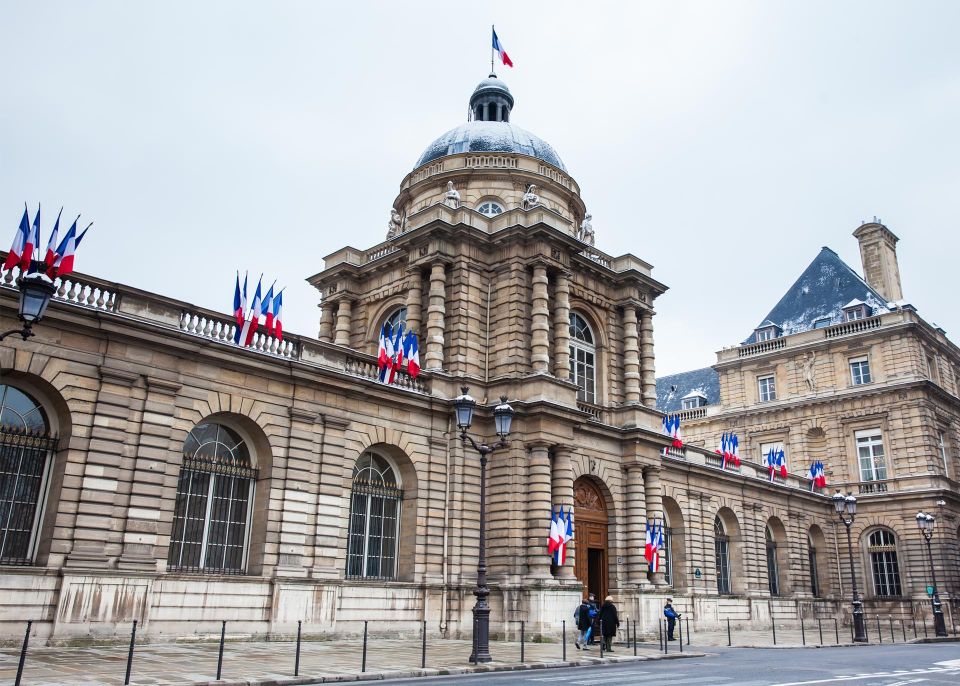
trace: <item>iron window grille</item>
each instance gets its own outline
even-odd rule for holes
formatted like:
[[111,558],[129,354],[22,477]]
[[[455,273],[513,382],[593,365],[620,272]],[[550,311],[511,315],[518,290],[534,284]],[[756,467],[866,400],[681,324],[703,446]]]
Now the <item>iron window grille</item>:
[[731,592],[730,573],[729,556],[729,538],[726,534],[725,530],[719,517],[715,519],[715,551],[717,583],[717,587],[719,595],[729,595]]
[[400,515],[403,493],[392,466],[381,456],[367,451],[359,458],[354,468],[348,540],[346,577],[351,579],[396,580],[397,572]]
[[868,539],[868,550],[873,578],[875,595],[879,597],[898,597],[902,595],[895,536],[887,530],[882,529],[872,532]]
[[768,579],[768,589],[771,596],[780,596],[779,577],[777,554],[777,545],[768,526],[765,533],[766,555]]
[[817,560],[817,552],[815,547],[811,543],[808,548],[808,558],[811,592],[814,598],[820,597],[821,592],[818,575]]

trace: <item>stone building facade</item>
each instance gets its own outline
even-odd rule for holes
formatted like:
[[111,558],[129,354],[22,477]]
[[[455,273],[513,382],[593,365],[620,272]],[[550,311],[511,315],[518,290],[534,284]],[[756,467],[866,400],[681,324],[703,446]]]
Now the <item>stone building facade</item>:
[[[622,613],[652,631],[667,594],[699,625],[835,612],[846,583],[833,572],[841,562],[830,501],[795,473],[771,483],[762,467],[748,460],[738,471],[722,471],[711,446],[672,448],[661,430],[653,347],[654,300],[667,289],[638,256],[609,256],[594,246],[593,230],[577,185],[552,147],[512,123],[513,95],[491,76],[470,97],[471,120],[434,141],[400,185],[385,241],[369,249],[342,248],[325,258],[323,270],[309,279],[323,297],[318,337],[258,335],[249,349],[234,346],[232,317],[83,274],[62,279],[46,317],[28,342],[10,336],[0,346],[3,542],[0,548],[0,636],[13,639],[31,618],[40,637],[53,642],[115,637],[135,618],[149,641],[213,634],[225,619],[234,635],[291,635],[300,619],[307,634],[353,633],[368,619],[378,633],[416,632],[425,620],[432,634],[469,636],[476,572],[479,516],[479,459],[458,440],[451,402],[465,384],[481,406],[472,431],[492,437],[491,408],[504,395],[517,412],[509,447],[493,454],[488,469],[487,513],[493,633],[515,633],[523,619],[530,634],[555,635],[586,591],[615,595]],[[379,383],[375,353],[381,324],[390,319],[420,333],[423,373],[415,380],[403,371],[392,385]],[[545,549],[550,513],[557,506],[574,507],[576,532],[567,565],[553,567]],[[936,351],[954,348],[906,308],[879,317],[908,348],[912,328]],[[642,555],[646,522],[666,523],[665,568],[651,574]],[[0,326],[14,328],[16,292],[9,273],[0,284]],[[689,423],[696,443],[713,431],[714,408]],[[722,372],[735,390],[735,367],[760,358],[734,355]],[[942,392],[924,384],[890,391],[925,398]],[[764,431],[788,433],[786,418]],[[911,460],[930,463],[919,447]]]

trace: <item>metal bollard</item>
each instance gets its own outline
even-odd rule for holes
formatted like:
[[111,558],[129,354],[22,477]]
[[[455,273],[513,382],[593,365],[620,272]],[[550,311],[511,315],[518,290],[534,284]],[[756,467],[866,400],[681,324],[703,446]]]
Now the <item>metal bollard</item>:
[[16,677],[15,679],[14,686],[20,686],[23,670],[24,668],[30,633],[32,625],[32,620],[28,620],[26,629],[22,645]]
[[[664,639],[663,643],[664,647],[664,654],[668,654],[669,650],[668,640],[668,636],[666,632],[664,632]],[[667,620],[663,620],[664,622]]]
[[895,643],[894,633],[894,629],[892,617],[888,615],[888,619],[891,633],[891,643]]
[[601,619],[599,623],[600,631],[600,654],[601,660],[603,657],[605,644],[605,640],[603,634],[603,622]]
[[833,618],[833,619],[835,626],[835,634],[836,644],[839,644],[839,634],[838,621],[836,617]]
[[636,620],[632,620],[633,630],[633,653],[635,657],[637,654],[637,637],[636,624]]
[[911,607],[911,616],[913,628],[914,637],[916,640],[917,636],[917,632],[915,615],[914,615]]
[[520,640],[520,661],[522,664],[525,660],[525,621],[521,619]]
[[926,639],[928,637],[928,633],[926,617],[923,621],[924,635]]
[[684,652],[683,651],[683,625],[682,621],[677,621],[677,628],[679,632],[679,643],[680,653]]
[[879,643],[883,644],[882,634],[882,630],[880,622],[880,618],[879,615],[876,615],[877,624],[878,628],[878,637]]
[[776,635],[775,624],[774,619],[772,613],[771,614],[771,625],[773,641],[773,645],[776,646],[777,644]]
[[689,620],[686,616],[684,619],[686,621],[687,635],[687,644],[689,647],[690,643],[690,639],[691,637],[690,635]]
[[222,676],[222,669],[225,635],[226,620],[223,620],[222,623],[218,657],[217,672],[217,680],[220,680]]
[[566,662],[566,651],[567,647],[566,642],[566,624],[565,620],[562,620],[562,661]]
[[364,628],[362,650],[362,656],[361,673],[366,671],[367,656],[368,634],[368,621],[364,620]]
[[300,662],[301,650],[301,638],[302,620],[298,620],[297,637],[296,643],[295,664],[294,677],[299,675]]
[[805,631],[803,619],[802,615],[801,613],[800,619],[801,627],[802,641],[802,645],[806,646],[805,635]]
[[903,637],[904,644],[907,640],[907,637],[905,628],[905,624],[901,618],[902,639]]
[[823,639],[822,622],[820,618],[818,617],[817,619],[820,645],[823,645]]
[[131,675],[132,663],[135,643],[137,620],[133,620],[130,643],[128,653],[124,684],[125,686],[129,684]]
[[663,625],[662,620],[658,620],[658,648],[661,652],[663,649]]
[[427,641],[426,636],[427,626],[427,622],[423,620],[422,627],[422,635],[421,658],[421,668],[425,670],[426,664],[426,649]]
[[728,647],[732,646],[731,632],[730,627],[730,620],[728,617],[726,620],[727,625],[728,643]]

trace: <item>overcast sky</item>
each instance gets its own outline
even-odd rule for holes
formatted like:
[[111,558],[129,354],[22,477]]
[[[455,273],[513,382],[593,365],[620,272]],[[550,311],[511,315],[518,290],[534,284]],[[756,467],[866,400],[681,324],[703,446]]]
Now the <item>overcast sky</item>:
[[499,70],[517,99],[511,120],[552,143],[581,187],[602,250],[615,255],[630,251],[654,265],[654,276],[671,288],[656,304],[657,374],[711,365],[716,351],[747,336],[825,244],[860,272],[859,251],[851,232],[876,214],[898,235],[904,297],[960,341],[960,308],[957,304],[960,198],[960,3],[954,2],[508,2],[262,2],[0,2],[0,224],[6,249],[26,201],[44,203],[44,237],[59,207],[96,224],[77,257],[77,270],[226,312],[231,309],[234,273],[247,269],[286,286],[285,330],[316,337],[318,295],[303,280],[322,269],[322,258],[346,243],[364,249],[383,240],[388,213],[402,179],[431,140],[464,121],[470,91],[489,71],[489,29],[493,22],[516,68]]

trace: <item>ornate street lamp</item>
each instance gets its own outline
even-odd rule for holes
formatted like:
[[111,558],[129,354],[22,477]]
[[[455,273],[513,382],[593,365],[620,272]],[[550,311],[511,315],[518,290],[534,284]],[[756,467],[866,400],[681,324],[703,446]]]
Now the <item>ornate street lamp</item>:
[[477,583],[474,593],[477,599],[473,611],[473,650],[469,661],[476,664],[493,661],[489,649],[489,624],[490,608],[488,603],[489,591],[486,579],[485,528],[485,472],[488,456],[496,450],[507,446],[507,439],[510,433],[514,410],[506,401],[506,396],[500,396],[500,403],[493,411],[496,433],[500,440],[492,446],[485,443],[478,443],[471,437],[467,433],[472,423],[476,402],[468,393],[468,387],[463,386],[461,395],[454,400],[454,405],[458,428],[461,434],[461,441],[464,446],[468,443],[480,454],[480,500],[479,549],[477,571]]
[[851,528],[856,512],[856,499],[850,492],[845,496],[837,491],[832,498],[835,509],[841,521],[846,526],[853,599],[852,604],[854,635],[854,642],[863,643],[867,642],[866,630],[862,602],[858,593],[853,556],[851,533]]
[[20,293],[18,316],[23,323],[22,328],[13,330],[0,334],[0,341],[12,334],[20,334],[25,341],[34,334],[31,327],[43,318],[50,300],[56,290],[51,280],[38,273],[22,276],[17,280]]
[[942,607],[937,588],[934,563],[932,554],[931,541],[935,524],[935,516],[921,512],[917,513],[916,518],[917,524],[926,542],[931,570],[932,587],[933,591],[931,600],[934,619],[935,633],[936,637],[947,637],[947,633],[945,623]]

